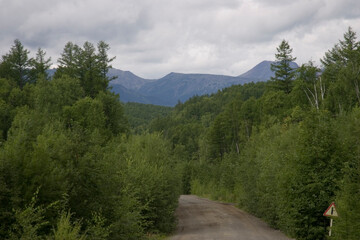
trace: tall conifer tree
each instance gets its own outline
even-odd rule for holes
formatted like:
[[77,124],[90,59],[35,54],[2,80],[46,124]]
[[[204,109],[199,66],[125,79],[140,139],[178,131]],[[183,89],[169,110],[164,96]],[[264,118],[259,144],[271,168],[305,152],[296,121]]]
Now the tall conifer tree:
[[21,90],[29,79],[29,74],[30,64],[32,60],[28,58],[29,50],[25,49],[20,40],[16,39],[13,46],[11,47],[10,52],[2,57],[2,62],[0,68],[0,77],[11,79],[16,81]]
[[291,56],[293,50],[289,45],[287,41],[283,40],[277,49],[277,53],[275,55],[276,60],[275,63],[271,64],[271,69],[275,74],[276,75],[270,79],[274,82],[274,87],[275,89],[284,91],[287,94],[291,92],[292,88],[292,81],[293,81],[295,77],[295,73],[294,69],[290,66],[291,62],[295,61],[296,57]]
[[51,64],[51,57],[47,58],[46,57],[46,53],[43,49],[39,48],[36,54],[36,57],[30,61],[31,69],[29,73],[29,77],[31,82],[36,82],[37,78],[41,76],[48,78],[48,75],[47,70],[50,68]]

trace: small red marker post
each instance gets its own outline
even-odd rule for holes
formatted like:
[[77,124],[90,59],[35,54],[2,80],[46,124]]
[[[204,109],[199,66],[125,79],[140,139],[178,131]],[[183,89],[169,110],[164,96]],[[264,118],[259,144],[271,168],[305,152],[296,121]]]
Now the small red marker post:
[[337,217],[338,215],[336,209],[335,204],[333,201],[324,213],[323,216],[330,217],[330,223],[329,236],[331,236],[331,230],[333,223],[333,217]]

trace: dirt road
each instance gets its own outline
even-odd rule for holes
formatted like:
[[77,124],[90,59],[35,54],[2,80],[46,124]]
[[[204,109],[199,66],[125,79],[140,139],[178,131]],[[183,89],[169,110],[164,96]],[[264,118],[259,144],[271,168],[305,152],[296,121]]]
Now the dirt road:
[[179,206],[176,212],[176,214],[179,220],[176,233],[169,239],[174,240],[245,240],[290,240],[285,235],[278,231],[272,229],[265,223],[259,219],[249,214],[242,211],[231,205],[222,203],[215,202],[195,196],[187,195],[182,195],[179,200]]

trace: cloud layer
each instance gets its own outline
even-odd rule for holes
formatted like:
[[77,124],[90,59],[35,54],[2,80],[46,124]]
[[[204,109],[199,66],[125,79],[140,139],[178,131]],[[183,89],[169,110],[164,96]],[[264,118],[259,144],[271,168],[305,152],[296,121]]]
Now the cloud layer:
[[263,60],[273,60],[276,49],[282,39],[287,39],[299,64],[312,60],[316,62],[341,39],[348,26],[352,27],[354,31],[360,34],[360,1],[356,0],[229,0],[124,0],[120,1],[112,0],[64,0],[60,1],[46,0],[0,0],[0,55],[7,53],[16,38],[20,39],[25,46],[34,54],[39,46],[44,48],[55,64],[66,42],[71,41],[80,45],[85,41],[96,43],[102,39],[111,45],[110,54],[116,56],[113,66],[120,69],[129,70],[143,77],[150,78],[159,78],[170,72],[194,72],[239,75]]

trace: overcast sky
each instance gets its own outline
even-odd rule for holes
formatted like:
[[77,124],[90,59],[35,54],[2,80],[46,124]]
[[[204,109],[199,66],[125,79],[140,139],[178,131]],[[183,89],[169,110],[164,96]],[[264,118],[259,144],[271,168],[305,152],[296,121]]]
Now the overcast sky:
[[319,59],[341,39],[349,25],[360,35],[360,0],[354,0],[100,0],[0,0],[0,54],[3,55],[8,52],[15,39],[19,39],[28,50],[34,55],[38,47],[44,48],[55,65],[65,45],[69,41],[82,45],[86,40],[96,44],[100,39],[110,44],[109,54],[116,57],[112,65],[116,68],[130,71],[144,78],[159,78],[171,72],[222,74],[236,76],[245,72],[263,60],[274,60],[275,50],[283,38],[288,41],[299,64],[312,60],[319,64]]

